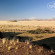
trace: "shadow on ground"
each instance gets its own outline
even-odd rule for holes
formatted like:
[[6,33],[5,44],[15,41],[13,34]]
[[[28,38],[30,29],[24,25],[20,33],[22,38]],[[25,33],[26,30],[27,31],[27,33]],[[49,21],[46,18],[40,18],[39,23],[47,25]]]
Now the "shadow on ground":
[[55,49],[55,37],[50,37],[52,38],[48,38],[37,41],[33,41],[32,43],[33,45],[37,45],[42,46],[48,49]]
[[16,39],[14,40],[19,39],[20,42],[25,42],[25,40],[30,40],[30,42],[33,38],[32,37],[24,36],[25,37],[21,36],[18,36],[18,35],[23,33],[19,32],[2,32],[4,33],[0,32],[0,38],[3,39],[1,38],[6,38],[10,40],[14,39]]
[[[0,38],[6,38],[10,40],[13,39],[19,39],[20,42],[25,42],[25,40],[29,40],[32,41],[34,39],[32,37],[24,36],[25,37],[21,36],[17,36],[20,34],[23,34],[19,32],[15,33],[17,32],[2,32],[4,33],[0,32]],[[44,39],[37,41],[33,41],[32,43],[33,45],[37,45],[42,46],[48,49],[55,49],[55,36],[52,36],[54,37]]]

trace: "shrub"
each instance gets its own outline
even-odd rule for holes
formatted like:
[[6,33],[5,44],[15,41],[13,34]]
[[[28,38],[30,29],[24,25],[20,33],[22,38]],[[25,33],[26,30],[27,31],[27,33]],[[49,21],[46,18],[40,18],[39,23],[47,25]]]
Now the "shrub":
[[31,33],[33,33],[31,34],[35,33],[35,30],[30,30],[26,32]]
[[25,40],[26,45],[27,44],[30,44],[30,41],[29,40]]
[[17,20],[12,20],[9,22],[17,22]]
[[39,28],[35,30],[35,34],[39,34],[42,33],[42,29]]
[[49,28],[44,28],[44,32],[42,33],[55,33]]
[[54,33],[54,31],[53,31],[49,28],[43,28],[45,29],[38,28],[35,30],[26,31],[33,34],[37,34],[46,33]]
[[32,49],[32,45],[29,45],[29,48]]
[[7,40],[6,38],[3,38],[2,41],[3,44],[5,44]]
[[26,31],[33,34],[40,34],[42,31],[43,30],[39,28],[35,30]]
[[12,48],[12,46],[9,46],[8,49],[9,52]]
[[44,36],[34,36],[37,38],[42,38]]

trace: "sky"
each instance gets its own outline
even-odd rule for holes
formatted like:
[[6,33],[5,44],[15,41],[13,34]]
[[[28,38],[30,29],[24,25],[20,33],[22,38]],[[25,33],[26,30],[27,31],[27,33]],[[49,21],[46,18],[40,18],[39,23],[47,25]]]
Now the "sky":
[[13,20],[26,19],[48,19],[55,18],[55,1],[53,0],[0,0],[0,20]]

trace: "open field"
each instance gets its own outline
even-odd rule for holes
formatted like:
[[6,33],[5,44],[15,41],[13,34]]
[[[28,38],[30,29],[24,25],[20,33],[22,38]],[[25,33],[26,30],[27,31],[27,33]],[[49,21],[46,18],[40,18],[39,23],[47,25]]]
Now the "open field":
[[28,26],[42,26],[46,27],[53,26],[54,28],[55,24],[55,21],[19,21],[15,22],[9,21],[0,21],[0,25],[15,25]]
[[[41,26],[42,27],[46,27],[55,28],[55,21],[19,21],[15,22],[9,21],[0,21],[0,28],[11,29],[15,29],[26,30],[31,30],[36,29],[36,28]],[[14,28],[14,27],[15,27],[16,28]]]
[[[3,55],[5,54],[6,55],[8,54],[9,55],[10,52],[10,55],[13,55],[11,54],[16,55],[14,54],[19,55],[17,54],[22,55],[37,55],[35,54],[40,55],[45,55],[46,54],[47,55],[51,55],[53,53],[54,55],[55,51],[55,21],[19,21],[15,22],[11,21],[0,21],[0,33],[1,31],[0,36],[1,39],[0,40],[1,45],[0,43],[0,50],[2,50],[0,53],[2,54],[3,52]],[[2,40],[3,40],[5,40],[2,38],[6,38],[5,41],[3,41],[3,43],[2,45]],[[28,43],[24,43],[28,40],[29,43],[27,44]],[[18,41],[19,39],[18,44],[16,40],[18,39]],[[14,49],[17,47],[18,45],[18,49]],[[29,48],[30,44],[32,47]],[[12,48],[10,50],[7,48]],[[12,41],[13,39],[13,43]],[[43,52],[44,54],[42,54]],[[38,52],[39,51],[41,52]]]

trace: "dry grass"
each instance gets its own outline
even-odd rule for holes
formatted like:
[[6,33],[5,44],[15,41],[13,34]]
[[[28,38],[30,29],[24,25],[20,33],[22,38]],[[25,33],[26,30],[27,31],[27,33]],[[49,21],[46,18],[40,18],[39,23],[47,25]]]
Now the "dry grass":
[[[37,55],[35,54],[42,55],[43,54],[44,55],[45,53],[49,55],[49,54],[53,52],[51,51],[48,52],[47,48],[46,50],[41,47],[36,45],[32,46],[33,45],[22,42],[19,42],[19,43],[14,44],[16,45],[12,44],[12,45],[8,43],[7,43],[7,47],[6,44],[3,44],[1,48],[0,46],[0,51],[1,49],[0,54],[1,55],[7,55],[8,54],[13,55],[11,54],[15,55],[13,54],[20,55],[18,54],[23,55]],[[1,41],[3,40],[1,39],[0,38],[0,43],[3,43]],[[9,40],[8,40],[9,43],[11,41]],[[7,42],[7,40],[5,41]],[[16,41],[15,40],[15,42],[16,42]]]
[[[36,29],[36,28],[41,26],[42,28],[45,27],[55,28],[55,21],[20,21],[14,22],[4,21],[0,21],[0,29],[6,30],[11,29],[12,29],[25,30],[32,30]],[[15,27],[15,28],[14,29],[14,27]]]
[[[39,34],[36,34],[35,33],[33,34],[33,33],[28,33],[28,32],[26,32],[27,30],[35,30],[35,29],[40,28],[44,29],[45,27],[48,27],[51,28],[51,30],[53,29],[55,31],[55,21],[17,21],[18,22],[0,21],[0,31],[2,31],[2,32],[17,32],[18,33],[18,32],[21,32],[21,34],[18,34],[16,36],[18,36],[18,37],[20,36],[25,38],[25,37],[28,37],[28,38],[32,37],[33,39],[32,41],[44,40],[43,39],[50,38],[50,37],[54,37],[55,36],[55,33],[39,33]],[[0,51],[2,47],[2,51],[5,50],[5,53],[6,51],[10,51],[11,52],[11,51],[14,51],[15,53],[17,53],[17,50],[22,55],[21,53],[21,49],[22,51],[25,52],[25,55],[26,55],[27,52],[29,54],[28,52],[31,51],[32,52],[33,51],[33,53],[31,55],[33,54],[33,55],[36,55],[36,53],[34,53],[35,52],[37,51],[37,54],[39,52],[39,53],[42,53],[43,51],[45,52],[41,46],[38,50],[36,46],[34,48],[30,43],[29,39],[28,41],[25,41],[25,43],[20,43],[18,39],[15,40],[13,39],[12,40],[9,40],[9,41],[6,39],[5,38],[2,39],[1,43],[0,43]],[[51,50],[52,53],[53,51]],[[10,35],[12,35],[11,33]],[[28,51],[27,49],[29,49]],[[22,44],[20,45],[20,44]],[[4,47],[6,47],[4,48]],[[32,49],[34,49],[32,50]],[[37,50],[35,51],[35,50]],[[15,34],[15,33],[14,33]],[[41,36],[42,36],[42,37]],[[41,37],[41,38],[40,38]],[[6,48],[6,49],[5,49]],[[13,48],[14,48],[14,49]],[[12,49],[12,50],[11,50]],[[23,50],[24,50],[24,51]],[[12,55],[12,54],[11,54]],[[18,55],[18,54],[17,55]],[[24,55],[24,54],[23,55]]]

